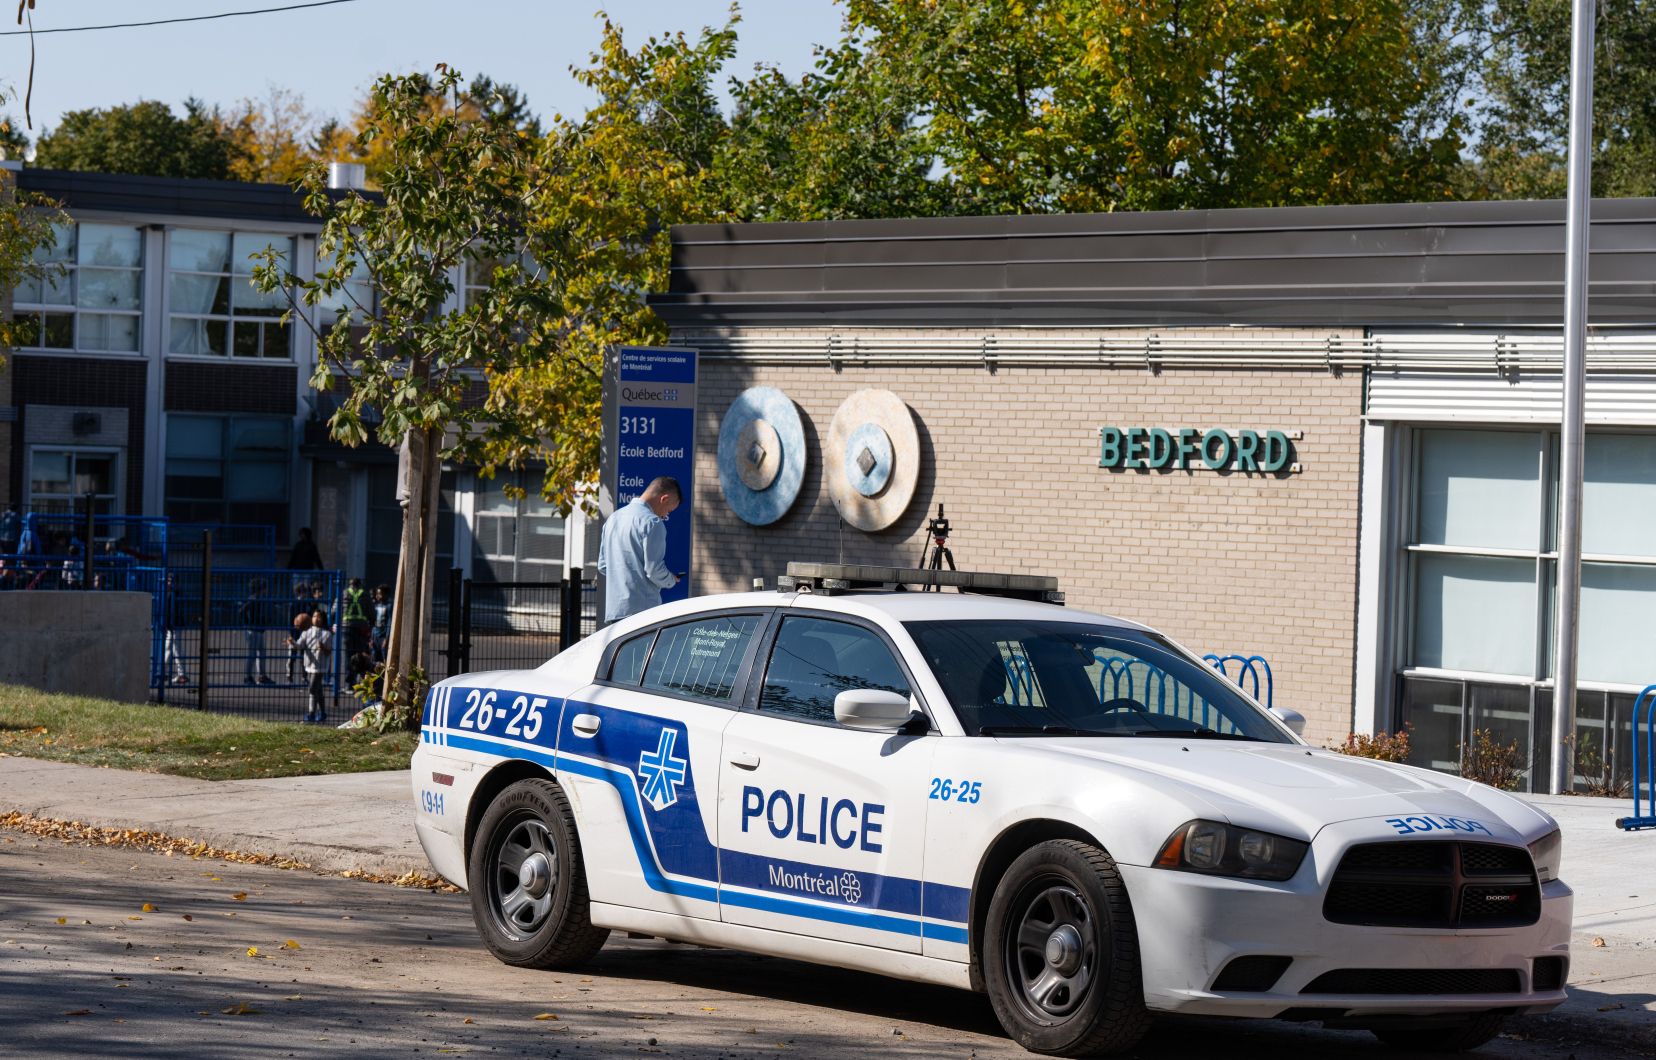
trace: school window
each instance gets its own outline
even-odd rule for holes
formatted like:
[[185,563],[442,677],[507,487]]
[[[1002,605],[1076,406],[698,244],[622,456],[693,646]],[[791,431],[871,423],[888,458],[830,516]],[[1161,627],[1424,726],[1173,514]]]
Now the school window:
[[284,418],[227,416],[170,415],[167,420],[165,483],[165,515],[180,523],[274,525],[278,539],[286,539],[289,496],[290,422]]
[[[1414,431],[1410,499],[1403,558],[1406,615],[1397,724],[1409,724],[1416,763],[1451,771],[1459,767],[1460,748],[1482,730],[1504,746],[1516,742],[1532,778],[1546,775],[1552,715],[1553,621],[1556,606],[1559,437],[1554,430],[1427,430]],[[1656,680],[1656,434],[1594,432],[1587,435],[1585,453],[1578,698],[1578,787],[1603,769],[1626,768],[1629,752],[1629,714],[1636,691]]]
[[28,492],[26,502],[34,511],[52,513],[74,513],[82,511],[83,497],[93,495],[95,511],[101,514],[118,514],[120,510],[118,493],[119,453],[113,450],[95,450],[35,448],[29,451]]
[[45,275],[21,281],[14,290],[15,319],[24,324],[23,348],[132,353],[139,352],[142,284],[142,230],[136,227],[83,223],[55,226],[56,241],[52,247],[36,249],[35,260],[48,267]]
[[279,319],[289,306],[285,291],[259,292],[252,284],[253,269],[263,262],[252,257],[268,248],[277,250],[282,268],[293,259],[293,241],[288,235],[173,229],[168,238],[168,349],[171,354],[285,359],[291,357],[291,328]]
[[[540,472],[503,472],[492,479],[478,479],[474,499],[472,577],[480,581],[515,582],[552,582],[564,578],[565,520],[540,496]],[[523,496],[515,499],[507,494],[509,484],[523,491]]]

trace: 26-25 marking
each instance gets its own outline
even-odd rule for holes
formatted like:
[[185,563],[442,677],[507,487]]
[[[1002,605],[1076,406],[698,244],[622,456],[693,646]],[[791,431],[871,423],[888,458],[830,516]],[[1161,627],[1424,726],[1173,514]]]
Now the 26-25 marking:
[[967,804],[978,804],[981,796],[981,781],[956,780],[934,777],[931,781],[931,786],[928,798],[932,800],[951,801]]

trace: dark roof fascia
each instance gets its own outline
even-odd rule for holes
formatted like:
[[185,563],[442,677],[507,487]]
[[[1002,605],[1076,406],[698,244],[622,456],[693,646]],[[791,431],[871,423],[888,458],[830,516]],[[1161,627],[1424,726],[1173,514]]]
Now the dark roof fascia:
[[84,172],[24,167],[17,175],[19,188],[52,198],[72,213],[83,211],[301,224],[320,228],[321,220],[303,209],[303,196],[286,184],[227,181]]
[[[1506,201],[1193,211],[676,226],[672,231],[673,263],[669,291],[649,297],[655,311],[671,326],[1213,326],[1217,325],[1388,326],[1492,325],[1558,327],[1562,310],[1564,202]],[[1595,325],[1647,326],[1656,323],[1656,198],[1594,201],[1590,310]]]

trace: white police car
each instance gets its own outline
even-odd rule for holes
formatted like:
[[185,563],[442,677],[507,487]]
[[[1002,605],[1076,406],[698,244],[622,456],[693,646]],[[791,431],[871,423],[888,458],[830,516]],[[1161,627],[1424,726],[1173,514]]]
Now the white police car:
[[1003,1026],[1026,1049],[1065,1056],[1128,1048],[1158,1012],[1298,1019],[1369,1028],[1391,1045],[1469,1049],[1493,1036],[1504,1014],[1544,1012],[1564,1001],[1572,893],[1557,877],[1560,833],[1550,817],[1510,795],[1450,776],[1316,750],[1198,659],[1145,626],[1008,596],[1042,596],[1051,584],[1008,576],[936,575],[988,594],[864,591],[863,584],[934,577],[930,572],[793,566],[809,591],[713,596],[662,606],[606,629],[534,670],[464,675],[432,690],[413,766],[419,836],[437,872],[468,889],[483,942],[507,964],[560,968],[590,959],[613,928],[986,991]]

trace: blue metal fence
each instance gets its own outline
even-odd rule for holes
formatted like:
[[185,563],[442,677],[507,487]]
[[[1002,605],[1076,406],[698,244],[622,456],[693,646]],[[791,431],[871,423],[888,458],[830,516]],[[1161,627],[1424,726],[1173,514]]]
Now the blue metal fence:
[[[1656,684],[1644,688],[1635,701],[1632,712],[1632,746],[1630,784],[1634,807],[1632,816],[1617,819],[1616,824],[1625,831],[1656,827]],[[1644,795],[1641,802],[1641,779]]]

